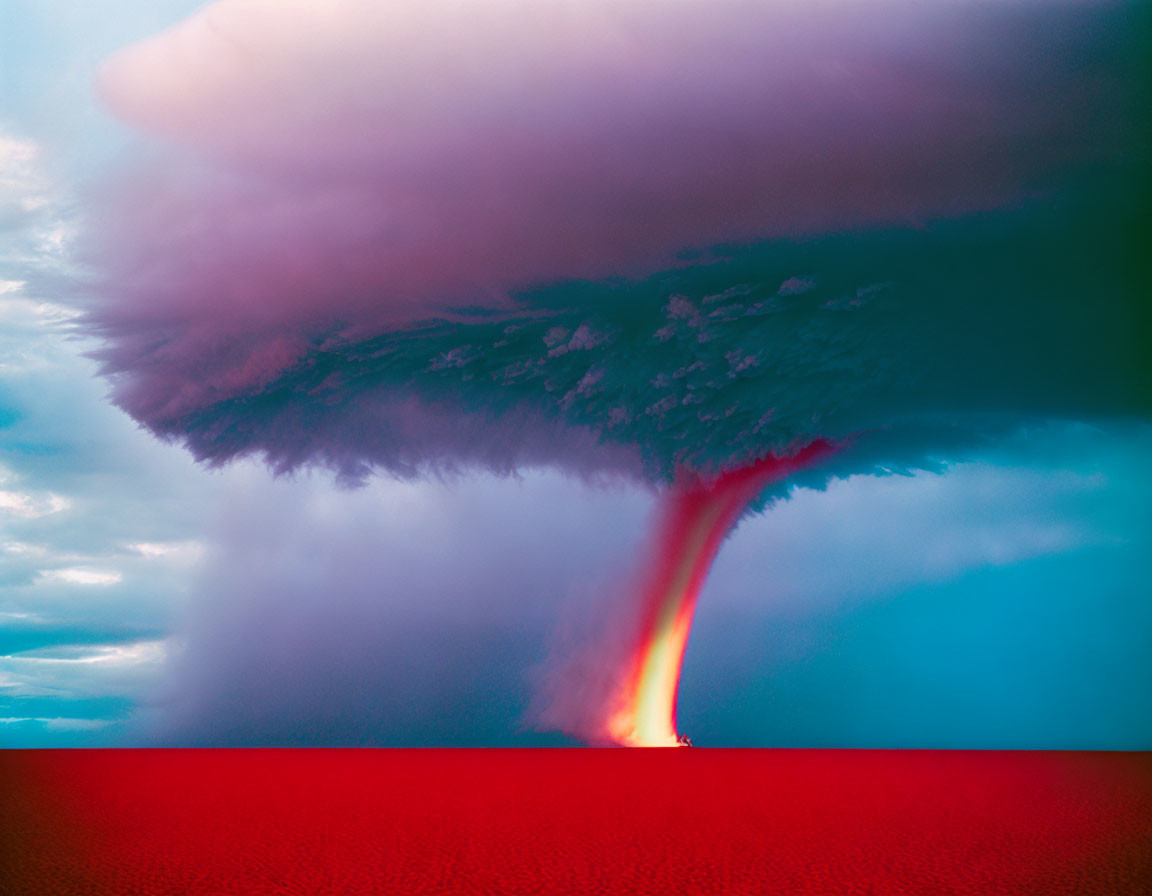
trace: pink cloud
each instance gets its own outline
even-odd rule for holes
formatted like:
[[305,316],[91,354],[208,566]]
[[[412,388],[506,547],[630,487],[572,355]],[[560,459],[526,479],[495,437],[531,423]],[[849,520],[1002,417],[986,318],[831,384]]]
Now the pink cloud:
[[[678,251],[860,225],[913,221],[1002,204],[1035,184],[1077,149],[1046,138],[1075,136],[1077,94],[1058,91],[1068,76],[1042,59],[1043,37],[1016,46],[1030,83],[1021,83],[997,33],[1007,10],[961,3],[803,4],[629,0],[378,3],[367,0],[219,0],[169,31],[126,49],[107,62],[98,82],[111,108],[128,122],[226,164],[232,176],[165,172],[131,208],[126,234],[163,262],[192,264],[180,289],[147,288],[149,300],[236,312],[263,304],[310,313],[334,310],[376,321],[459,300],[499,303],[508,291],[541,281],[647,272],[674,263]],[[208,252],[215,274],[199,270]],[[1054,94],[1037,102],[1037,85]]]
[[687,264],[718,246],[894,225],[904,227],[1014,204],[1069,181],[1121,145],[1123,72],[1098,51],[1092,3],[1053,4],[834,0],[816,4],[725,0],[438,0],[380,3],[373,0],[218,0],[176,27],[115,54],[99,74],[99,89],[114,113],[168,146],[148,164],[135,160],[98,202],[87,237],[103,283],[94,322],[109,341],[104,357],[121,406],[165,434],[189,425],[186,415],[257,395],[289,371],[306,369],[317,346],[346,345],[465,306],[511,309],[515,295],[538,285],[585,278],[642,277]]

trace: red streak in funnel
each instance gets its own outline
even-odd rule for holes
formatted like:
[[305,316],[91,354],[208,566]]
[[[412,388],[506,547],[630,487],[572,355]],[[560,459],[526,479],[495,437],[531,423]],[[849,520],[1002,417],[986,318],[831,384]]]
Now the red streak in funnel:
[[605,732],[611,741],[625,746],[677,746],[680,742],[676,732],[675,714],[681,667],[700,589],[726,535],[739,519],[746,506],[768,486],[831,452],[830,444],[818,440],[790,457],[769,457],[705,482],[694,474],[678,478],[663,503],[653,559],[641,585],[643,611],[637,644],[630,654],[622,685],[612,705]]

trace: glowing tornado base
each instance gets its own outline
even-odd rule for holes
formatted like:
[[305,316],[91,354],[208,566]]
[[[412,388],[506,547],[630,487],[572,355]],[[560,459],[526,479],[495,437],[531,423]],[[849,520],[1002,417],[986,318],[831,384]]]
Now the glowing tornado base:
[[631,651],[605,727],[607,739],[619,745],[642,747],[675,747],[687,743],[676,732],[676,703],[682,664],[700,590],[723,541],[748,505],[767,486],[831,451],[829,444],[818,441],[785,458],[770,457],[706,481],[693,474],[679,478],[665,497],[660,513],[653,554],[640,585],[641,620],[635,648]]

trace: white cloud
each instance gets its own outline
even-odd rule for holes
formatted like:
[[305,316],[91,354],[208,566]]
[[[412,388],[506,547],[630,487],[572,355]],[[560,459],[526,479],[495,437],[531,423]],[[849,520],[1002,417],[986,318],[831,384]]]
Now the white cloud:
[[32,140],[0,135],[0,206],[10,206],[29,214],[48,206],[49,184],[41,170],[39,146]]
[[0,281],[0,319],[13,324],[22,324],[30,328],[39,327],[46,323],[56,323],[74,319],[79,316],[79,312],[62,304],[30,298],[25,292],[26,284],[22,281]]
[[51,492],[37,494],[12,491],[0,491],[0,512],[27,519],[34,519],[68,510],[71,504],[70,499]]
[[1033,558],[1117,540],[1092,510],[1113,485],[1099,472],[1000,466],[987,463],[959,463],[943,473],[920,472],[912,476],[855,476],[830,482],[825,490],[798,489],[763,515],[745,519],[721,551],[709,590],[709,604],[747,605],[749,601],[811,613],[814,600],[833,601],[870,597],[923,583],[948,581],[974,569],[1011,564]]
[[161,542],[143,542],[129,543],[125,547],[149,560],[158,559],[166,559],[176,562],[190,562],[199,559],[203,552],[203,546],[199,541],[191,540],[187,541]]
[[32,624],[41,623],[45,621],[43,617],[35,613],[20,611],[0,611],[0,623],[6,622],[10,624]]
[[17,660],[24,662],[63,663],[91,663],[109,665],[129,665],[162,660],[167,653],[167,643],[162,640],[146,640],[135,642],[95,645],[48,647],[36,650],[26,651],[14,655],[0,656],[0,659]]
[[76,567],[64,568],[39,571],[38,582],[58,583],[88,586],[107,586],[117,584],[123,580],[123,576],[119,571]]
[[43,557],[48,556],[49,552],[45,546],[40,544],[34,544],[18,541],[6,541],[0,543],[0,550],[8,554],[29,557]]
[[[58,373],[64,366],[69,365],[77,349],[72,343],[76,337],[75,322],[78,316],[77,311],[64,305],[28,295],[25,284],[20,281],[3,281],[0,285],[0,376],[10,380],[15,377],[39,373]],[[5,262],[4,254],[0,250],[0,265]]]
[[[11,489],[0,489],[0,514],[5,513],[28,519],[33,519],[61,512],[71,507],[71,500],[52,491],[40,490],[19,490]],[[21,481],[22,477],[0,464],[0,485],[15,486]]]
[[[0,259],[11,271],[27,267],[42,270],[47,266],[59,267],[64,261],[67,244],[72,234],[72,226],[59,216],[57,188],[46,172],[41,146],[33,140],[3,133],[4,129],[0,122]],[[14,283],[23,286],[22,280],[5,280],[0,295],[12,292]]]
[[78,698],[97,696],[141,697],[155,681],[170,650],[170,643],[166,640],[143,640],[134,642],[46,648],[0,656],[0,696],[30,696]]
[[114,720],[106,719],[55,717],[48,718],[37,717],[9,717],[0,719],[0,724],[17,724],[36,723],[41,724],[47,729],[57,731],[83,731],[98,730],[114,723]]

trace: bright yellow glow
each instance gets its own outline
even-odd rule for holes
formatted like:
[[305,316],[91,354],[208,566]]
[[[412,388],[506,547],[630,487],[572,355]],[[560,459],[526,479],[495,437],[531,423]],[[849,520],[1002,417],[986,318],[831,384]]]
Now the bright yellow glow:
[[784,458],[768,456],[747,466],[723,474],[710,484],[694,479],[678,484],[668,495],[661,513],[661,525],[648,578],[641,586],[642,607],[648,615],[641,620],[637,640],[603,731],[611,741],[625,746],[670,747],[682,745],[676,730],[676,704],[681,668],[698,598],[706,575],[728,531],[735,524],[745,506],[768,484],[833,451],[831,444],[821,439]]
[[676,551],[675,565],[659,599],[658,610],[638,663],[638,672],[626,684],[622,707],[609,722],[609,735],[617,742],[627,746],[674,747],[679,745],[675,724],[675,704],[681,667],[692,622],[698,591],[727,525],[728,510],[732,502],[723,496],[709,498],[698,508],[681,544],[677,545],[674,531],[669,548]]

